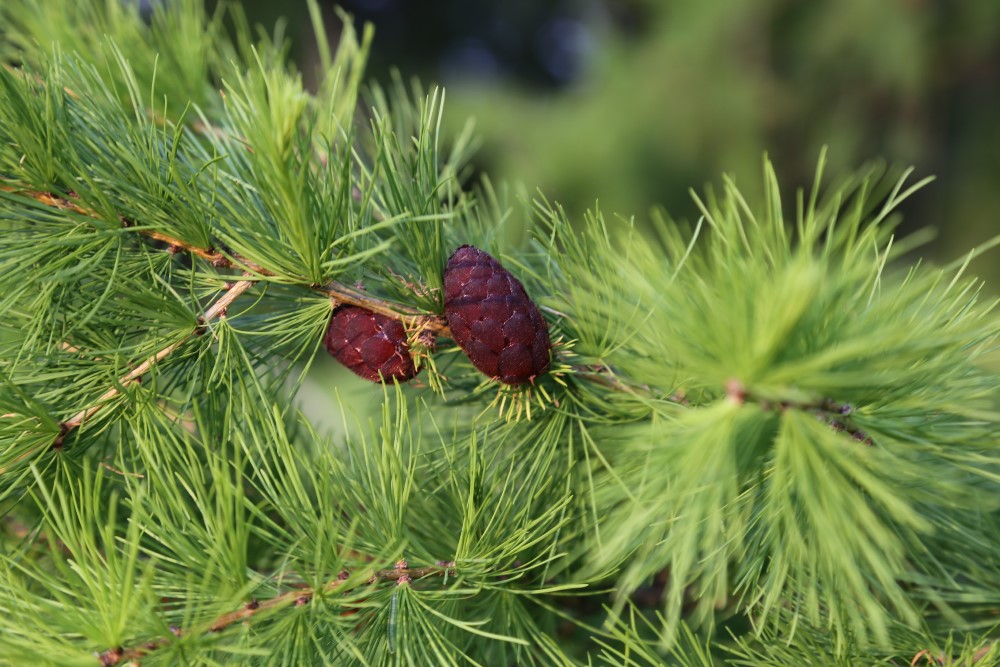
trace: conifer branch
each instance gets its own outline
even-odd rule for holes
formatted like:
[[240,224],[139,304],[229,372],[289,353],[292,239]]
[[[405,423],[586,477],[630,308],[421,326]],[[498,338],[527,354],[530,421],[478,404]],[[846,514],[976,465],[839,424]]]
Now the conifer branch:
[[[385,316],[410,322],[418,329],[440,335],[449,336],[449,330],[445,318],[371,296],[335,281],[325,285],[308,285],[311,289],[328,295],[338,304],[358,306]],[[253,261],[236,254],[229,257],[214,248],[204,248],[151,229],[137,229],[142,235],[168,245],[172,252],[188,252],[210,263],[217,268],[228,268],[239,267],[250,273],[268,277],[275,275]],[[0,190],[28,196],[46,205],[92,217],[97,217],[95,213],[80,206],[72,200],[56,196],[48,192],[21,190],[4,184]],[[122,220],[126,228],[133,227],[135,223],[129,220]]]
[[[80,411],[69,419],[59,424],[59,433],[48,447],[51,449],[61,449],[68,434],[83,424],[106,405],[107,401],[120,394],[127,385],[139,380],[157,364],[174,352],[190,339],[204,332],[207,323],[225,314],[228,307],[257,281],[251,280],[245,280],[227,285],[227,292],[204,311],[198,318],[198,324],[183,338],[163,348],[123,375],[116,381],[115,386],[110,388],[95,401],[93,405]],[[23,452],[4,467],[0,467],[0,475],[9,471],[12,466],[38,453],[37,448]],[[0,418],[13,418],[14,413],[0,415]]]
[[[603,363],[599,364],[579,364],[570,366],[576,376],[586,379],[621,393],[655,395],[653,389],[647,385],[639,384],[629,384],[621,380],[616,372],[609,365]],[[676,393],[667,397],[666,400],[678,403],[687,403],[682,393]]]
[[170,637],[164,636],[133,647],[117,647],[106,650],[97,655],[101,667],[112,667],[124,661],[135,661],[165,647],[182,635],[201,635],[220,632],[237,623],[248,621],[257,615],[270,610],[277,610],[291,606],[300,607],[307,605],[317,594],[343,590],[347,593],[363,585],[373,585],[381,582],[392,581],[402,584],[432,576],[454,576],[456,563],[440,561],[435,565],[421,568],[410,568],[405,560],[400,560],[393,568],[376,571],[368,579],[359,581],[356,587],[344,588],[350,576],[346,569],[320,588],[297,588],[263,601],[254,599],[235,610],[221,615],[210,621],[198,625],[188,630],[172,627]]
[[[438,335],[450,337],[450,331],[444,318],[365,294],[344,284],[334,281],[325,285],[308,285],[311,289],[326,294],[337,304],[357,306],[388,317],[403,320],[408,327]],[[828,398],[816,403],[776,402],[756,398],[747,392],[740,382],[734,379],[728,383],[725,389],[728,399],[740,403],[753,402],[768,410],[794,408],[809,411],[826,420],[833,429],[847,433],[857,440],[870,445],[872,441],[866,433],[849,422],[848,417],[852,409],[850,405],[842,405]],[[249,273],[267,277],[274,274],[253,261],[236,254],[229,256],[212,247],[201,247],[153,230],[139,228],[139,232],[145,236],[168,245],[172,252],[188,252],[220,268],[240,267]],[[622,381],[607,364],[571,366],[577,376],[619,392],[651,394],[651,389],[643,384],[635,386]],[[46,205],[94,217],[96,214],[83,208],[70,199],[59,197],[48,192],[26,191],[9,186],[0,186],[0,190],[27,195]],[[69,427],[60,434],[53,446],[59,446],[66,433],[76,427],[100,407],[92,406],[63,425]],[[666,399],[672,402],[687,404],[683,394],[673,394]],[[99,403],[118,394],[118,389],[113,389],[100,398]],[[157,353],[167,357],[177,346],[173,346]],[[135,223],[122,219],[125,227],[132,227]],[[123,382],[130,382],[136,378],[126,376]],[[147,366],[138,375],[144,374],[152,366]]]
[[[900,272],[894,264],[919,236],[894,242],[890,213],[917,188],[878,168],[862,170],[822,190],[823,155],[811,190],[799,190],[792,216],[769,161],[758,201],[745,198],[732,180],[694,200],[700,219],[694,226],[659,215],[651,227],[606,221],[597,208],[578,224],[542,196],[525,228],[544,260],[520,263],[558,332],[545,381],[515,389],[455,382],[460,401],[386,392],[370,438],[345,423],[342,448],[292,402],[293,386],[256,401],[257,364],[306,359],[332,305],[354,306],[401,323],[416,360],[431,353],[433,335],[451,336],[441,305],[441,264],[450,243],[492,244],[508,207],[507,192],[466,188],[471,138],[444,136],[442,96],[405,85],[362,87],[370,33],[358,42],[346,16],[333,53],[317,0],[309,0],[321,64],[315,95],[305,88],[277,39],[257,38],[240,14],[206,16],[202,0],[162,2],[150,16],[100,0],[0,0],[1,51],[12,64],[0,70],[0,202],[5,220],[0,442],[6,461],[33,462],[75,429],[95,433],[112,422],[142,377],[168,373],[188,412],[175,414],[158,399],[135,404],[136,437],[93,465],[33,467],[0,477],[1,531],[11,545],[0,550],[0,663],[79,662],[101,665],[241,656],[281,662],[539,663],[620,662],[707,664],[724,653],[738,662],[786,667],[807,662],[986,663],[995,656],[998,516],[996,369],[983,361],[1000,333],[997,316],[963,266]],[[201,373],[173,376],[200,336],[251,285],[270,282],[306,298],[262,303],[234,346],[221,333],[211,392],[196,391]],[[380,570],[370,545],[417,544],[476,563],[496,585],[449,587],[454,563]],[[578,605],[576,590],[617,595],[606,629],[590,629],[600,609]],[[500,420],[533,403],[555,406],[544,419],[501,427]],[[542,568],[532,591],[513,583],[524,561]],[[265,583],[232,596],[231,577],[247,571]],[[372,295],[343,273],[376,269]],[[187,308],[174,298],[193,284],[201,287]],[[565,621],[577,623],[576,639],[552,633]],[[172,332],[165,340],[149,329],[150,315]],[[413,596],[407,587],[423,576],[426,590]],[[445,380],[429,357],[431,385]],[[690,621],[722,632],[691,632]],[[54,421],[44,406],[63,406]]]
[[170,355],[191,338],[202,333],[206,324],[220,316],[224,316],[227,308],[241,295],[256,282],[251,280],[244,280],[232,284],[228,291],[199,316],[197,326],[183,338],[165,347],[119,378],[116,385],[101,395],[93,405],[79,412],[71,418],[60,424],[60,433],[52,444],[52,448],[57,449],[61,448],[67,434],[84,423],[104,406],[108,400],[120,394],[127,385],[139,379],[153,368],[158,363]]
[[855,409],[851,404],[841,403],[829,398],[811,402],[807,401],[785,400],[774,401],[755,396],[745,388],[739,380],[731,379],[726,385],[726,395],[728,400],[739,405],[749,402],[756,404],[766,411],[781,411],[793,409],[812,413],[828,423],[830,427],[837,431],[847,433],[854,439],[867,445],[873,445],[872,441],[867,433],[850,422],[850,416]]

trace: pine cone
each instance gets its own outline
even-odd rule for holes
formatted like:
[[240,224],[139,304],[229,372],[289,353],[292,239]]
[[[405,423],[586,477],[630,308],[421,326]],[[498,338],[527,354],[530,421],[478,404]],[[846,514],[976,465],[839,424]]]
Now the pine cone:
[[473,246],[463,245],[456,250],[449,259],[444,275],[445,313],[453,339],[481,372],[506,384],[516,385],[527,383],[549,369],[551,345],[546,322],[520,282],[489,254]]
[[405,329],[400,321],[356,306],[343,306],[336,309],[331,318],[324,342],[330,354],[356,374],[368,380],[390,382],[394,379],[404,382],[414,377],[417,373],[408,347]]

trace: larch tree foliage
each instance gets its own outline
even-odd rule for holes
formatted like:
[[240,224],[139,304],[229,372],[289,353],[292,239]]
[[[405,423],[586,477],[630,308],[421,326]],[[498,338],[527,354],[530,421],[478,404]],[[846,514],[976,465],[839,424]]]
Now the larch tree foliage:
[[[821,159],[814,184],[784,197],[766,160],[758,201],[729,181],[693,197],[687,222],[658,214],[642,228],[597,211],[573,221],[544,196],[518,197],[469,174],[473,135],[440,136],[444,93],[396,82],[383,88],[364,81],[371,30],[354,33],[349,19],[332,47],[315,2],[311,7],[320,60],[314,91],[289,64],[284,35],[250,27],[235,6],[207,14],[199,0],[156,3],[149,18],[120,0],[4,0],[0,7],[0,584],[0,664],[101,666],[202,664],[365,665],[996,665],[1000,589],[999,320],[977,280],[964,274],[967,257],[943,268],[905,260],[921,237],[894,239],[895,209],[925,182],[876,165],[826,184]],[[295,403],[305,373],[323,349],[370,378],[374,419],[355,419],[331,397],[330,411],[349,423],[344,437],[313,426]]]

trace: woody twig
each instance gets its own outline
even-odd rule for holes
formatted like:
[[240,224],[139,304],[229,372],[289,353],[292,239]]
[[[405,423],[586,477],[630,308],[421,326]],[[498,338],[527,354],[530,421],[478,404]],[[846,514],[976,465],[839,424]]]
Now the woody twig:
[[112,387],[98,398],[94,405],[81,411],[61,424],[62,432],[54,446],[63,444],[61,439],[70,431],[80,426],[110,400],[121,393],[124,388],[147,373],[157,364],[175,351],[191,338],[201,333],[205,324],[224,314],[229,306],[241,295],[255,283],[250,280],[244,280],[235,283],[199,317],[197,326],[183,338],[162,349],[118,379],[116,386]]
[[[97,655],[100,667],[113,667],[125,661],[136,661],[156,651],[164,648],[182,636],[220,633],[236,623],[247,622],[265,612],[308,605],[317,594],[352,590],[348,584],[351,576],[343,570],[337,577],[318,588],[297,588],[266,600],[252,600],[239,608],[188,629],[171,628],[171,636],[163,636],[132,647],[119,646],[104,651]],[[433,576],[450,576],[455,574],[455,563],[440,561],[434,566],[415,568],[405,567],[406,561],[400,561],[395,568],[375,571],[369,578],[356,580],[355,588],[367,585],[374,585],[385,581],[408,582]]]
[[[308,285],[309,288],[329,296],[338,304],[358,306],[389,317],[402,320],[417,329],[448,336],[447,322],[439,316],[422,312],[406,306],[377,298],[335,281],[324,285]],[[157,231],[140,227],[129,221],[123,221],[125,228],[134,228],[137,233],[166,244],[175,252],[188,252],[220,268],[239,268],[255,276],[272,277],[273,273],[253,261],[234,253],[228,255],[212,247],[201,247]],[[92,217],[97,217],[95,213],[84,208],[71,198],[58,197],[52,193],[18,189],[7,185],[0,185],[0,190],[26,196],[46,205]]]
[[[203,332],[207,323],[225,314],[226,310],[234,301],[254,284],[254,280],[242,280],[231,285],[228,290],[199,316],[197,325],[182,338],[163,348],[118,378],[114,386],[110,388],[91,405],[60,424],[60,431],[51,444],[51,449],[60,449],[69,433],[82,425],[104,407],[112,399],[122,393],[127,386],[137,381],[159,363],[178,349],[187,341]],[[0,474],[7,472],[11,466],[37,453],[37,449],[23,453],[5,468],[0,468]],[[14,415],[3,415],[9,417]]]

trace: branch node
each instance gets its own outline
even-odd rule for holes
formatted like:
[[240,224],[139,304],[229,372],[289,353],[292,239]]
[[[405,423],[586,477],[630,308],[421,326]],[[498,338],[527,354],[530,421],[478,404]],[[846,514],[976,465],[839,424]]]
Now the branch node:
[[728,400],[736,405],[741,406],[745,404],[747,397],[747,391],[743,384],[737,379],[733,378],[726,381],[725,389]]
[[446,574],[451,575],[456,575],[455,565],[456,566],[455,560],[449,561],[438,560],[440,561],[436,561],[435,565],[444,569]]
[[120,646],[105,651],[98,656],[102,667],[114,667],[124,656],[124,649]]
[[59,425],[59,433],[54,440],[51,446],[51,450],[60,450],[63,448],[66,436],[70,430],[70,426],[65,422],[61,422]]

